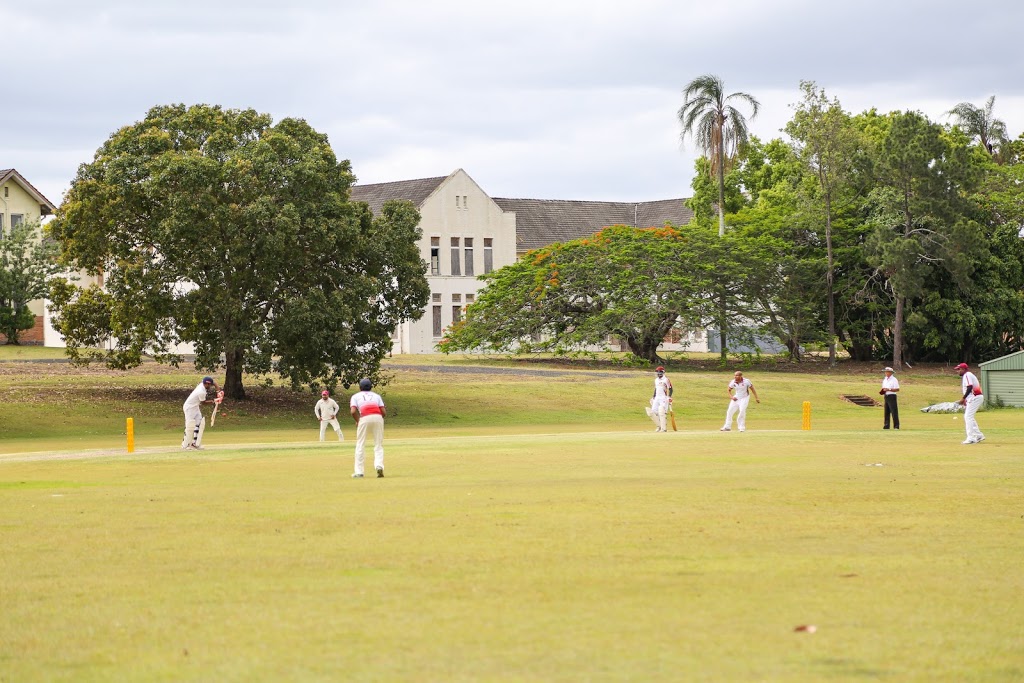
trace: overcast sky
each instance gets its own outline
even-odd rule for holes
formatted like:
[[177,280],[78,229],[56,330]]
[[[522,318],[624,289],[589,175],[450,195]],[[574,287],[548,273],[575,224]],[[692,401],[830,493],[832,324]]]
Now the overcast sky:
[[760,100],[763,109],[750,128],[762,139],[777,137],[799,98],[799,81],[814,80],[854,114],[874,106],[882,111],[914,109],[945,123],[944,112],[962,100],[982,105],[991,94],[1013,138],[1024,132],[1024,53],[1017,38],[1024,21],[1024,2],[992,0],[981,5],[943,0],[716,0],[622,0],[363,0],[0,0],[0,17],[6,57],[0,82],[0,168],[15,167],[53,202],[59,203],[78,169],[116,129],[139,120],[155,104],[208,103],[303,119],[328,136],[338,157],[350,159],[360,183],[368,183],[446,175],[462,167],[493,197],[642,201],[689,196],[696,150],[691,140],[681,141],[677,114],[686,82],[705,73],[720,76],[729,92],[746,91]]

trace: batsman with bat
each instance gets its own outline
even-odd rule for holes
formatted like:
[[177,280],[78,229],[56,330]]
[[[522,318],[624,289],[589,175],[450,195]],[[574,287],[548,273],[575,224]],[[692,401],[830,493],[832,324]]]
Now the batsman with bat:
[[[656,426],[656,432],[667,433],[666,418],[671,406],[673,389],[672,383],[666,375],[664,367],[660,366],[656,368],[656,376],[654,382],[654,393],[648,413]],[[672,418],[673,426],[675,430],[674,414]]]
[[[200,405],[212,403],[219,407],[223,395],[211,376],[206,376],[193,390],[183,405],[183,410],[185,418],[185,427],[182,448],[186,450],[201,450],[203,434],[205,430],[205,419],[201,412]],[[213,400],[207,400],[208,392],[212,389],[218,392],[218,397]]]

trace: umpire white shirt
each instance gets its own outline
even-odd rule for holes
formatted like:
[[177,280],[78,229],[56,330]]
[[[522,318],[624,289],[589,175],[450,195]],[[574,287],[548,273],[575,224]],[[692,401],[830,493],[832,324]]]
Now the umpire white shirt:
[[886,395],[893,392],[893,390],[898,390],[900,387],[898,380],[896,379],[895,375],[891,375],[887,377],[884,377],[881,384],[881,388],[886,391]]

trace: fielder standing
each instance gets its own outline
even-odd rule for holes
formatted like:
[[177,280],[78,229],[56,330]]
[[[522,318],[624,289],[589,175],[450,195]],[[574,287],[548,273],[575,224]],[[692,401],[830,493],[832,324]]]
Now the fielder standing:
[[206,375],[193,390],[184,403],[183,408],[185,419],[185,427],[182,448],[189,450],[202,450],[202,437],[205,430],[205,419],[201,412],[200,405],[205,404],[220,403],[222,399],[208,400],[207,395],[211,388],[215,391],[220,391],[212,377]]
[[654,393],[651,402],[651,411],[650,415],[652,420],[656,426],[656,432],[667,432],[666,423],[666,417],[669,406],[672,399],[673,387],[671,382],[665,374],[665,368],[660,366],[656,368],[656,376],[654,380]]
[[339,405],[331,398],[329,390],[324,390],[321,395],[321,399],[316,404],[314,411],[320,423],[319,438],[320,442],[324,442],[326,429],[329,424],[334,430],[338,437],[339,442],[343,441],[344,439],[337,416],[340,409]]
[[737,371],[734,375],[734,379],[727,384],[727,392],[730,398],[730,402],[727,411],[725,423],[720,431],[730,431],[733,418],[736,415],[736,424],[740,432],[745,432],[745,417],[751,394],[753,395],[757,403],[760,403],[757,393],[749,379],[745,379],[741,371]]
[[967,363],[962,363],[955,367],[962,380],[963,397],[957,402],[965,406],[964,418],[966,433],[966,438],[961,444],[978,444],[986,438],[981,431],[975,416],[977,411],[981,406],[984,399],[980,382],[976,376],[970,372]]
[[886,367],[884,370],[885,375],[882,381],[880,393],[884,398],[884,424],[883,429],[890,429],[890,416],[892,421],[892,425],[895,430],[900,430],[900,425],[897,398],[897,393],[901,389],[892,367]]
[[364,378],[359,380],[360,391],[352,396],[350,403],[350,412],[357,425],[357,431],[355,451],[355,461],[353,478],[362,478],[364,474],[364,447],[368,433],[372,435],[374,443],[374,465],[378,479],[384,476],[384,459],[383,438],[384,418],[386,414],[386,410],[382,396],[372,391],[372,383],[370,379]]

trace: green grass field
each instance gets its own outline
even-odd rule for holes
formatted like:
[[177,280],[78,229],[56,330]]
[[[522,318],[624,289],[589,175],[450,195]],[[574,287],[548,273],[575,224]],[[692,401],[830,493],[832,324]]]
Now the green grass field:
[[[882,432],[880,411],[839,401],[839,393],[875,394],[880,372],[749,373],[764,402],[750,408],[747,433],[719,433],[729,372],[672,372],[680,433],[656,434],[642,411],[651,387],[650,372],[580,369],[540,376],[534,364],[517,374],[463,374],[405,361],[392,365],[385,479],[351,480],[353,425],[343,421],[347,442],[318,444],[312,397],[262,389],[248,406],[232,406],[206,434],[207,451],[186,455],[180,451],[181,405],[198,373],[147,366],[127,374],[0,367],[0,505],[4,511],[0,541],[0,681],[216,680],[489,681],[1018,681],[1024,679],[1024,428],[1019,410],[990,410],[978,414],[986,442],[962,447],[962,421],[915,408],[957,396],[957,376],[927,369],[901,376],[902,431]],[[131,413],[138,427],[138,453],[124,452],[124,418]],[[813,403],[813,430],[800,431],[802,401]]]

